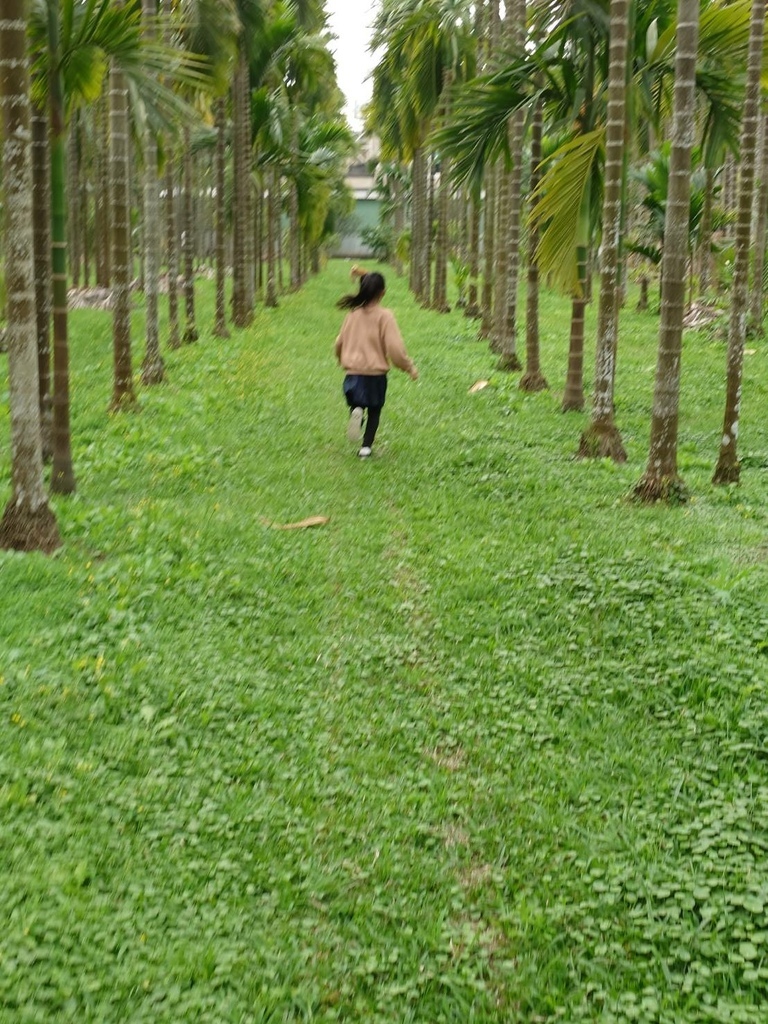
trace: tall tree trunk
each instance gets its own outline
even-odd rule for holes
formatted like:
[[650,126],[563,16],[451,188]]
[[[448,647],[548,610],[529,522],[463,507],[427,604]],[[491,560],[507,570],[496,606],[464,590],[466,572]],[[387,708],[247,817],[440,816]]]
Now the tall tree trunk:
[[267,274],[265,306],[272,308],[278,306],[276,286],[276,236],[279,230],[279,205],[276,193],[278,189],[278,172],[276,168],[270,168],[268,178],[269,184],[266,215],[267,223]]
[[750,239],[760,105],[760,85],[766,5],[766,0],[752,0],[746,91],[741,133],[737,216],[735,234],[735,255],[728,342],[726,398],[723,429],[718,461],[713,478],[715,484],[738,482],[740,473],[737,451],[741,401],[743,360],[749,305]]
[[51,386],[51,318],[52,306],[51,283],[52,274],[51,251],[51,174],[49,132],[49,121],[44,108],[32,105],[32,196],[34,243],[34,277],[39,389],[42,451],[44,463],[50,461],[53,454],[53,422]]
[[184,226],[182,236],[182,244],[184,271],[183,289],[184,293],[185,325],[182,341],[187,344],[197,341],[199,336],[196,325],[195,302],[195,247],[194,184],[193,158],[191,148],[191,130],[185,125],[183,136],[184,153],[183,162],[184,183],[183,194],[183,206]]
[[750,305],[750,314],[751,328],[756,335],[763,336],[764,296],[765,257],[768,215],[768,114],[764,114],[762,125],[762,143],[760,157],[761,170],[757,202],[757,213],[755,225],[755,242],[752,248],[754,252],[753,281]]
[[295,175],[299,156],[299,139],[297,117],[297,113],[294,109],[291,113],[292,118],[291,131],[291,159],[294,165],[293,172],[288,177],[289,254],[290,274],[290,291],[297,291],[301,285],[300,253],[301,247],[301,236],[299,218],[299,198]]
[[610,457],[616,462],[626,462],[626,455],[614,417],[614,390],[621,284],[621,245],[626,115],[626,77],[630,13],[629,0],[610,0],[610,37],[606,147],[602,220],[603,228],[602,236],[597,346],[592,419],[590,425],[582,435],[578,453],[580,457]]
[[405,228],[406,219],[405,214],[405,199],[403,183],[398,176],[396,177],[393,184],[394,218],[394,243],[393,264],[397,275],[402,277],[403,271],[403,265],[399,250],[399,242]]
[[[142,384],[150,385],[162,382],[165,377],[165,366],[160,352],[159,335],[159,307],[158,303],[160,251],[158,154],[156,140],[150,128],[146,130],[144,140],[143,237],[143,273],[146,315],[146,349],[142,367]],[[142,0],[142,17],[145,24],[144,33],[150,40],[152,36],[151,21],[157,14],[157,0]]]
[[79,206],[81,165],[79,146],[80,111],[73,114],[68,137],[68,191],[69,195],[68,208],[69,217],[68,232],[70,259],[71,283],[74,288],[80,288],[82,260],[81,235],[79,219],[80,215],[80,204]]
[[490,339],[493,327],[494,307],[494,279],[495,267],[494,263],[496,226],[497,166],[487,166],[484,175],[485,199],[483,205],[483,254],[484,268],[481,307],[482,305],[482,317],[480,331],[480,338]]
[[249,95],[250,90],[249,71],[245,51],[241,45],[239,52],[232,93],[233,101],[233,267],[232,320],[236,327],[246,327],[253,320],[253,285],[254,269],[248,258],[251,227],[249,214],[251,189],[251,137]]
[[709,290],[710,285],[712,234],[712,216],[715,174],[714,170],[710,167],[705,168],[705,185],[700,234],[699,255],[699,296],[705,298]]
[[[451,186],[450,179],[450,160],[443,153],[441,157],[440,182],[438,200],[438,225],[435,252],[435,267],[432,308],[439,312],[446,313],[451,311],[447,299],[447,268],[449,244],[449,219]],[[450,93],[453,83],[453,74],[450,69],[446,69],[443,76],[442,90],[443,120],[447,125],[450,115]]]
[[81,247],[83,255],[83,284],[86,288],[90,287],[91,273],[90,274],[91,258],[90,199],[89,201],[90,186],[89,182],[92,175],[92,162],[86,137],[81,122],[79,126],[80,140],[80,151],[82,156],[83,170],[81,178],[81,188],[79,200],[81,210],[80,223],[82,235]]
[[509,249],[511,171],[500,159],[495,170],[495,245],[493,259],[493,292],[490,346],[493,353],[501,353],[506,329],[507,299],[509,284],[508,271]]
[[225,192],[226,182],[226,97],[222,96],[216,102],[215,114],[216,120],[216,151],[215,155],[216,193],[215,221],[216,241],[216,303],[214,333],[216,337],[225,339],[231,336],[226,323],[226,298],[225,294],[226,276],[226,200]]
[[429,160],[423,147],[419,147],[414,153],[412,166],[413,192],[412,238],[411,253],[413,276],[413,291],[417,300],[422,303],[428,302],[430,273],[428,264],[429,256],[429,242],[428,238],[430,213],[429,182]]
[[[508,140],[512,167],[502,171],[503,184],[500,188],[499,199],[501,206],[499,221],[499,253],[501,260],[497,268],[498,276],[495,301],[494,349],[500,353],[498,368],[504,371],[515,371],[522,368],[517,353],[517,309],[520,250],[521,192],[523,148],[525,125],[525,112],[521,109],[513,113],[508,122]],[[508,0],[503,32],[516,53],[523,53],[526,33],[526,0]]]
[[169,348],[178,349],[181,344],[179,320],[178,284],[179,270],[179,258],[176,201],[175,192],[175,179],[173,171],[173,159],[166,160],[165,183],[166,198],[165,203],[166,226],[167,270],[167,283],[169,314]]
[[114,411],[130,408],[136,403],[133,381],[131,346],[131,301],[132,255],[131,240],[128,137],[128,93],[125,77],[114,64],[110,71],[110,148],[111,184],[111,257],[113,277],[112,296],[114,375],[113,390],[110,408]]
[[96,162],[95,228],[96,242],[96,282],[99,287],[108,288],[111,283],[109,210],[110,210],[109,135],[109,91],[105,89],[95,106]]
[[500,353],[499,368],[506,371],[516,371],[522,368],[517,352],[517,313],[520,252],[521,219],[522,197],[521,192],[523,149],[525,125],[525,113],[521,110],[514,113],[510,119],[509,140],[513,163],[510,174],[509,186],[507,281],[505,300],[505,313],[500,340]]
[[473,191],[469,199],[470,205],[469,232],[469,252],[468,257],[469,267],[468,300],[464,310],[464,316],[472,319],[480,317],[479,294],[480,233],[481,225],[481,203],[479,195]]
[[695,134],[695,81],[699,26],[699,0],[679,0],[672,139],[662,271],[662,299],[659,344],[654,393],[649,457],[646,472],[634,489],[635,496],[644,501],[669,500],[685,500],[685,487],[677,471],[677,449],[680,371],[690,208],[690,180],[691,156]]
[[538,223],[533,215],[538,200],[534,198],[541,175],[540,167],[542,156],[543,114],[542,105],[539,100],[534,107],[531,131],[531,166],[529,192],[531,196],[531,221],[529,225],[528,246],[526,332],[526,369],[519,383],[520,390],[527,392],[536,392],[548,389],[549,385],[542,373],[540,365],[539,302],[539,272],[537,258],[539,235]]
[[28,12],[24,0],[4,0],[0,30],[0,110],[2,114],[2,155],[4,206],[3,245],[8,318],[7,343],[10,399],[12,493],[0,521],[0,547],[21,550],[53,551],[61,543],[56,520],[47,500],[43,478],[35,316],[34,261],[29,83],[26,30]]
[[53,390],[53,455],[50,487],[53,493],[66,494],[74,492],[76,485],[72,461],[70,423],[68,322],[66,176],[66,137],[63,78],[60,72],[49,75],[50,140],[51,152],[51,241],[54,385]]

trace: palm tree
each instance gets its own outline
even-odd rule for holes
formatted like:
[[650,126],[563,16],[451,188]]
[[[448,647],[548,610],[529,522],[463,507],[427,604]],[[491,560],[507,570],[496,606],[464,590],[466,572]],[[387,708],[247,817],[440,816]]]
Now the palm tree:
[[620,289],[620,248],[621,244],[626,116],[626,78],[630,11],[629,0],[610,0],[610,39],[604,180],[604,196],[602,222],[601,277],[592,422],[582,435],[579,450],[580,457],[610,457],[617,462],[626,462],[626,456],[614,418],[614,390],[616,353],[617,349]]
[[[520,391],[535,392],[548,389],[549,385],[541,370],[540,360],[539,313],[539,273],[537,255],[539,237],[537,228],[533,222],[529,230],[527,262],[526,321],[526,362],[525,371],[519,382]],[[542,141],[543,125],[541,100],[535,101],[531,128],[530,177],[530,192],[535,196],[540,178],[540,166],[542,155]]]
[[[143,135],[144,173],[143,206],[144,272],[144,283],[146,314],[146,349],[142,367],[142,384],[149,385],[161,382],[165,379],[165,366],[160,352],[158,292],[160,251],[158,154],[157,141],[150,126],[145,123]],[[142,0],[142,10],[145,38],[153,39],[153,22],[157,14],[157,0]]]
[[5,256],[8,326],[6,337],[9,367],[11,433],[12,494],[0,521],[0,548],[51,551],[61,544],[56,520],[47,500],[43,479],[34,294],[34,249],[32,211],[32,180],[30,147],[30,111],[26,29],[28,11],[25,0],[4,0],[0,32],[0,109],[2,113],[4,212],[3,248]]
[[738,482],[740,471],[737,449],[741,400],[743,356],[749,306],[750,238],[757,145],[759,126],[764,28],[766,13],[766,0],[752,0],[746,94],[742,124],[737,215],[735,237],[735,261],[729,325],[726,398],[723,428],[718,461],[713,478],[715,484]]
[[33,101],[31,118],[32,130],[32,168],[33,186],[32,195],[34,228],[35,296],[42,448],[44,461],[50,461],[53,454],[53,427],[51,381],[51,250],[50,171],[49,122],[44,106]]
[[691,159],[695,129],[696,56],[699,32],[699,0],[679,0],[671,160],[662,277],[662,301],[658,356],[655,381],[649,457],[646,472],[634,489],[635,496],[642,501],[651,502],[658,500],[676,501],[685,500],[686,491],[677,469],[677,449],[680,373],[688,239]]
[[136,398],[133,383],[131,347],[131,287],[132,271],[131,216],[129,178],[129,147],[128,90],[124,75],[114,62],[110,71],[110,188],[111,210],[111,259],[113,275],[112,296],[114,373],[112,397],[110,407],[113,412],[135,405]]
[[216,200],[215,228],[216,232],[216,301],[214,335],[219,338],[225,339],[230,337],[226,319],[226,230],[227,226],[226,215],[226,150],[227,108],[226,97],[222,96],[216,100],[215,114],[216,142],[215,164],[216,182],[215,186]]
[[[525,117],[524,109],[520,108],[511,115],[509,123],[509,150],[512,163],[506,187],[508,237],[501,242],[506,248],[506,289],[499,294],[500,302],[496,317],[496,344],[500,353],[499,368],[506,371],[515,371],[522,368],[517,353],[517,299],[520,257],[521,187]],[[515,53],[522,54],[525,43],[526,29],[526,0],[513,0],[507,8],[508,35]]]

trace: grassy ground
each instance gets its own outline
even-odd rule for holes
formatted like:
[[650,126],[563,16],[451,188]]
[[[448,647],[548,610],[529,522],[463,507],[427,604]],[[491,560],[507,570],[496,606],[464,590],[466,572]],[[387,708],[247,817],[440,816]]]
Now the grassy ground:
[[[347,289],[346,267],[337,263],[274,311],[260,310],[253,328],[221,343],[204,331],[200,343],[167,356],[169,384],[141,394],[139,413],[108,418],[111,362],[109,314],[83,310],[72,317],[74,448],[79,494],[55,503],[66,546],[52,558],[0,553],[0,1022],[163,1022],[643,1022],[764,1021],[768,996],[768,764],[766,689],[768,653],[766,346],[747,357],[741,487],[711,488],[723,402],[724,345],[713,333],[686,335],[680,462],[694,499],[682,509],[638,507],[624,500],[646,461],[657,325],[653,314],[623,314],[616,413],[630,458],[625,468],[572,460],[586,416],[561,414],[568,304],[552,296],[543,301],[544,366],[553,392],[525,397],[501,374],[465,319],[417,310],[393,277],[387,296],[423,376],[417,384],[393,372],[375,458],[361,464],[344,437],[345,415],[331,349],[340,318],[332,302]],[[331,517],[325,527],[288,532],[269,527],[315,515]],[[201,286],[200,323],[213,321],[209,285]],[[2,412],[0,450],[7,451],[7,412]],[[492,386],[469,395],[479,377]]]

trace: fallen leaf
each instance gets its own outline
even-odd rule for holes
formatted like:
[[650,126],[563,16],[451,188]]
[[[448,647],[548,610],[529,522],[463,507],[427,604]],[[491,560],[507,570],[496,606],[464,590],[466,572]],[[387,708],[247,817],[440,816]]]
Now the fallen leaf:
[[486,380],[478,380],[471,386],[468,393],[472,394],[478,392],[482,390],[488,386],[490,382]]
[[324,516],[312,516],[297,522],[282,524],[276,523],[262,518],[262,521],[265,525],[275,529],[284,530],[301,529],[324,525],[329,522],[330,517]]
[[745,354],[750,356],[756,354],[757,349],[745,349]]

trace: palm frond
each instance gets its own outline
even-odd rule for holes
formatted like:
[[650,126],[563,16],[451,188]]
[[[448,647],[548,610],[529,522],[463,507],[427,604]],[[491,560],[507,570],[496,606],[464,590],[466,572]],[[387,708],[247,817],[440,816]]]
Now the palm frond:
[[591,183],[595,164],[604,146],[604,129],[600,128],[587,133],[578,135],[557,150],[533,195],[536,201],[531,206],[531,221],[541,232],[537,261],[541,272],[551,276],[554,284],[572,294],[578,293],[579,286],[577,250],[588,245],[590,211],[584,200],[591,200]]

